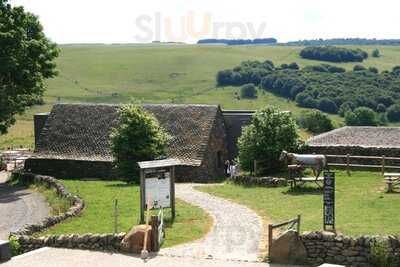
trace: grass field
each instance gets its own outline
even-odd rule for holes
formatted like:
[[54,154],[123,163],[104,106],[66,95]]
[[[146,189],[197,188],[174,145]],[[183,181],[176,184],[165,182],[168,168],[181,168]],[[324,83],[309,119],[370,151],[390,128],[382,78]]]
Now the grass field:
[[[336,171],[336,215],[337,231],[350,235],[371,234],[400,234],[400,228],[398,223],[400,220],[399,208],[400,210],[400,194],[392,193],[391,194],[385,193],[385,185],[381,174],[372,172],[353,172],[351,178],[343,171]],[[222,186],[206,187],[202,187],[197,189],[214,195],[230,199],[236,202],[241,203],[251,208],[269,220],[276,223],[295,218],[298,214],[302,214],[301,231],[314,230],[322,230],[322,195],[320,190],[316,189],[316,186],[308,186],[304,189],[300,190],[290,190],[289,187],[277,188],[245,187],[229,183]]]
[[[269,105],[273,105],[285,110],[290,110],[296,115],[304,109],[297,107],[295,103],[267,92],[262,92],[257,100],[237,100],[234,94],[240,90],[234,87],[216,88],[215,83],[215,77],[217,72],[222,69],[231,68],[244,60],[253,59],[261,60],[270,59],[276,64],[296,62],[301,66],[317,64],[322,62],[302,59],[298,54],[302,47],[266,46],[232,46],[166,45],[143,46],[127,45],[84,45],[82,46],[61,46],[61,53],[57,61],[59,76],[46,82],[47,90],[45,94],[46,105],[32,108],[24,115],[18,117],[17,125],[11,128],[9,134],[0,137],[0,148],[10,146],[33,146],[33,136],[32,115],[37,112],[49,111],[52,104],[58,101],[69,102],[126,103],[132,98],[149,103],[193,103],[218,104],[225,109],[255,109]],[[390,69],[396,65],[400,65],[400,47],[378,47],[383,57],[377,58],[370,58],[362,64],[366,66],[376,66],[381,70]],[[338,65],[351,69],[355,63],[343,63]],[[361,48],[369,52],[377,47],[365,46]],[[332,116],[336,123],[340,124],[342,119],[337,116]]]
[[[65,221],[51,228],[45,232],[38,234],[41,236],[52,234],[59,234],[112,233],[114,230],[114,200],[118,199],[119,222],[118,227],[118,232],[126,232],[139,223],[139,186],[126,184],[127,183],[116,181],[90,181],[68,180],[61,180],[71,193],[78,194],[85,202],[85,208],[80,216]],[[176,204],[176,217],[175,222],[171,225],[170,221],[166,221],[167,225],[166,232],[166,239],[163,246],[168,247],[200,238],[207,233],[213,220],[201,209],[178,200]],[[166,212],[166,219],[170,218],[169,212]]]

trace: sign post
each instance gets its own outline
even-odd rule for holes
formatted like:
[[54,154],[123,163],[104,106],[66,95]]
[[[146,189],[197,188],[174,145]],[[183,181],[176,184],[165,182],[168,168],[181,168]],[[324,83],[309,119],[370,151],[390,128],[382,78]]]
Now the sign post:
[[[326,171],[328,172],[324,172],[324,179],[323,200],[323,221],[324,225],[323,229],[326,230],[330,230],[335,231],[335,174],[334,172],[330,172]],[[330,229],[327,228],[330,227]]]
[[149,209],[156,209],[171,208],[172,220],[176,219],[175,218],[175,166],[180,164],[179,160],[171,159],[164,160],[159,160],[143,162],[139,162],[140,172],[140,224],[144,223],[144,212],[147,208],[147,205],[151,205]]

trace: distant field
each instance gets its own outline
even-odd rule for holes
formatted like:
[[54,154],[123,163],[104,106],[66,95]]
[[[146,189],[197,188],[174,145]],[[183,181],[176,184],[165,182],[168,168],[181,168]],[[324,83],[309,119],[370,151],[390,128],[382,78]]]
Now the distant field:
[[[260,46],[226,46],[172,45],[143,46],[125,45],[89,45],[84,46],[61,46],[61,54],[57,61],[60,76],[46,82],[47,90],[45,96],[46,106],[32,108],[26,115],[19,117],[17,125],[10,129],[10,134],[0,137],[0,148],[10,146],[33,146],[32,115],[37,112],[50,110],[52,103],[57,101],[70,102],[122,103],[127,102],[133,97],[144,102],[159,103],[194,103],[219,104],[226,109],[254,109],[269,105],[273,105],[285,110],[290,110],[296,115],[302,110],[292,102],[266,92],[260,93],[260,97],[256,100],[235,100],[235,93],[240,89],[235,87],[215,88],[215,75],[220,69],[231,68],[244,60],[253,59],[263,60],[270,59],[276,64],[296,62],[301,66],[317,64],[321,62],[302,59],[298,54],[302,47]],[[383,56],[379,58],[370,58],[362,63],[366,66],[376,66],[381,70],[390,69],[394,66],[400,65],[400,47],[386,47],[365,46],[361,48],[369,53],[377,47]],[[343,63],[337,64],[350,70],[355,63]],[[336,116],[332,116],[336,123],[340,123],[341,119]]]

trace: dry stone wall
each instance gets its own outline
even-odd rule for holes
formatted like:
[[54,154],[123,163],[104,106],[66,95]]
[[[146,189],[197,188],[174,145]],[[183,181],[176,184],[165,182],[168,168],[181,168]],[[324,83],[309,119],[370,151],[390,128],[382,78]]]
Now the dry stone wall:
[[370,236],[350,237],[342,235],[337,235],[330,232],[306,232],[300,235],[307,252],[307,261],[314,266],[324,263],[340,264],[341,265],[359,267],[367,267],[371,266],[370,262],[371,254],[371,248],[375,242],[383,242],[387,243],[389,247],[388,251],[391,256],[399,258],[400,256],[400,236],[386,236],[382,237],[378,236]]
[[283,178],[267,177],[262,177],[242,176],[237,176],[229,179],[231,181],[237,184],[239,184],[249,186],[273,187],[278,187],[287,186],[287,180]]
[[28,184],[29,183],[35,183],[44,184],[49,187],[55,189],[58,196],[70,200],[71,206],[68,211],[62,214],[45,218],[41,223],[26,225],[23,228],[11,234],[16,236],[23,235],[30,235],[34,233],[42,231],[60,222],[72,217],[76,216],[83,210],[84,206],[84,201],[77,196],[70,194],[63,184],[53,177],[33,174],[31,173],[14,173],[14,175],[18,175],[21,182]]
[[35,237],[23,235],[17,236],[19,242],[21,246],[20,253],[25,253],[37,249],[44,247],[55,247],[62,248],[81,249],[94,250],[116,252],[120,251],[121,248],[120,245],[126,233],[120,233],[118,234],[90,234],[78,235],[74,234],[70,235],[55,235],[37,238]]

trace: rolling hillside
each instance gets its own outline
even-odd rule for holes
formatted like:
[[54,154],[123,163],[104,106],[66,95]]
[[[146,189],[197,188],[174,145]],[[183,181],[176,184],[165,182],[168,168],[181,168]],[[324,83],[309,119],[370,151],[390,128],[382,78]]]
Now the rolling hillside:
[[[65,102],[79,102],[116,103],[127,102],[132,98],[151,103],[196,103],[219,104],[225,109],[255,109],[268,105],[273,105],[285,110],[290,110],[296,115],[302,110],[292,102],[264,91],[260,92],[258,100],[238,100],[235,95],[240,89],[235,87],[215,88],[215,75],[219,70],[233,67],[246,59],[261,60],[270,59],[276,64],[296,62],[301,66],[317,64],[321,62],[302,59],[298,54],[302,47],[268,46],[247,46],[151,45],[146,46],[124,45],[72,45],[70,46],[61,46],[61,54],[57,61],[59,74],[57,78],[47,81],[47,91],[45,95],[46,105],[33,108],[23,115],[19,116],[17,124],[11,128],[9,134],[0,137],[0,148],[10,146],[32,146],[33,140],[32,114],[50,110],[52,104],[58,101]],[[367,67],[375,66],[381,71],[400,64],[400,47],[386,47],[378,47],[382,55],[379,59],[370,57],[362,64]],[[337,64],[350,70],[356,63]],[[362,49],[370,53],[376,46],[363,46]],[[336,116],[331,117],[339,124],[342,120]]]

